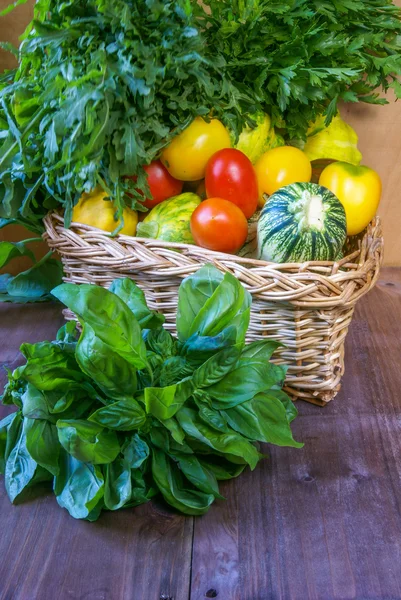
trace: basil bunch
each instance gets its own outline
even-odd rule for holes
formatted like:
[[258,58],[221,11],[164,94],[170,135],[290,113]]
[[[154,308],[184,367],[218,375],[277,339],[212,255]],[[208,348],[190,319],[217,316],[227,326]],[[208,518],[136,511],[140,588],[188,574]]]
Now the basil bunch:
[[207,265],[183,281],[179,291],[177,322],[178,340],[163,328],[164,316],[147,308],[143,292],[129,279],[116,279],[108,290],[92,285],[61,284],[52,294],[75,312],[83,329],[77,340],[76,324],[71,322],[60,328],[55,341],[21,345],[27,363],[10,373],[2,403],[16,405],[19,410],[0,422],[0,471],[4,473],[7,492],[12,503],[22,497],[23,491],[39,481],[52,480],[58,503],[74,517],[95,520],[103,509],[114,510],[141,504],[160,492],[168,504],[186,514],[197,515],[205,513],[219,493],[218,481],[238,476],[247,465],[254,469],[261,457],[257,442],[268,442],[282,446],[302,447],[293,439],[290,424],[297,414],[295,406],[281,388],[287,369],[268,362],[278,343],[266,340],[245,345],[245,335],[249,324],[251,297],[236,278]]

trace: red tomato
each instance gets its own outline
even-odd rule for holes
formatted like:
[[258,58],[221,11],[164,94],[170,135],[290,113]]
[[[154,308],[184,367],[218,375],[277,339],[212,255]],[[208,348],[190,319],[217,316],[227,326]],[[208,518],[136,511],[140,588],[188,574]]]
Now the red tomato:
[[243,212],[247,219],[251,217],[256,210],[259,195],[257,178],[252,163],[244,153],[236,149],[227,148],[219,151],[212,156],[207,165],[205,180],[207,195],[209,197],[219,197],[230,201],[238,206]]
[[[148,183],[152,198],[148,198],[143,202],[144,206],[150,209],[167,199],[173,196],[179,195],[182,191],[183,186],[183,182],[178,180],[171,176],[160,160],[157,160],[143,167],[148,176]],[[131,176],[132,179],[136,180],[136,176]]]
[[221,198],[209,198],[200,204],[195,210],[192,215],[190,224],[193,237],[197,245],[219,252],[234,253],[238,251],[246,241],[248,233],[248,223],[242,211],[233,203]]

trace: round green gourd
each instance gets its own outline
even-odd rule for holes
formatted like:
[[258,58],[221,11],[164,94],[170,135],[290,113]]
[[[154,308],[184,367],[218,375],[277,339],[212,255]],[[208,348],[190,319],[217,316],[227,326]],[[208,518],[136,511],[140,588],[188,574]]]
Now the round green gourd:
[[346,240],[346,218],[344,208],[336,196],[326,188],[314,183],[294,183],[280,189],[269,198],[262,210],[258,224],[258,257],[263,260],[281,263],[289,262],[320,261],[328,261],[335,260],[339,255]]
[[149,237],[169,242],[174,242],[192,244],[194,243],[190,228],[190,222],[192,214],[197,207],[201,202],[201,198],[196,194],[187,192],[170,198],[162,202],[154,207],[145,218],[143,222],[138,224],[136,236],[141,237]]

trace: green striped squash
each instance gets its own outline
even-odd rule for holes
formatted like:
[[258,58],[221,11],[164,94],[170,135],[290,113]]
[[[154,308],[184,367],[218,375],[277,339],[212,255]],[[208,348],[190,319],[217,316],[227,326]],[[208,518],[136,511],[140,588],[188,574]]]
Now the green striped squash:
[[326,261],[335,260],[340,254],[346,239],[346,218],[344,208],[336,196],[326,188],[314,183],[294,183],[278,190],[267,201],[262,210],[258,224],[258,257],[263,260],[281,263],[290,262],[319,261]]

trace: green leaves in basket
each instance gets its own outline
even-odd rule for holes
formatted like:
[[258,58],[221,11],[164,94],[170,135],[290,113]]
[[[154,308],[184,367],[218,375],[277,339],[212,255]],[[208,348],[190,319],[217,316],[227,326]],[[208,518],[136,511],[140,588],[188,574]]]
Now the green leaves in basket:
[[254,469],[261,457],[259,442],[267,442],[281,446],[302,447],[293,438],[290,425],[298,411],[281,388],[286,368],[270,363],[270,359],[278,344],[270,339],[244,344],[252,298],[235,278],[208,265],[183,281],[180,289],[177,322],[179,341],[162,327],[163,317],[148,308],[143,294],[133,281],[124,278],[114,281],[109,290],[97,286],[64,284],[57,287],[52,293],[78,316],[82,329],[80,334],[72,322],[59,329],[55,341],[21,345],[27,362],[9,375],[2,402],[17,406],[17,412],[0,422],[0,470],[5,476],[6,489],[12,502],[22,497],[23,491],[39,481],[53,480],[53,488],[59,504],[75,518],[96,520],[103,509],[116,510],[146,502],[158,493],[174,508],[185,514],[197,515],[205,513],[216,498],[221,498],[217,481],[236,477],[248,466]]

